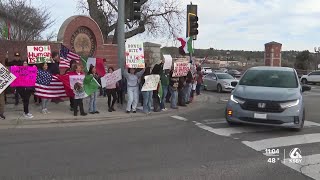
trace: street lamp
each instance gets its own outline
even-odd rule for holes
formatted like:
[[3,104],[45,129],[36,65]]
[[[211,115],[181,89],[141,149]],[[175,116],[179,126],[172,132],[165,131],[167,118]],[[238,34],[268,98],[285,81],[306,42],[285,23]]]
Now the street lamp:
[[229,65],[229,64],[228,60],[229,61],[230,52],[229,49],[226,53],[227,57],[227,70]]
[[314,47],[314,50],[316,54],[316,62],[315,60],[316,64],[316,69],[315,67],[316,71],[319,67],[318,66],[319,63],[318,62],[318,55],[320,52],[320,47]]

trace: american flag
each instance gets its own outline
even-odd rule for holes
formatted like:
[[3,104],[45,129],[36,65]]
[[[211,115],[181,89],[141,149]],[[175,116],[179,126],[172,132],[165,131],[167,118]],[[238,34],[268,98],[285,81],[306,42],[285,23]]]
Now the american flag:
[[55,99],[56,98],[63,98],[67,97],[65,89],[63,83],[59,80],[57,76],[54,76],[49,73],[50,72],[40,70],[38,73],[36,82],[35,87],[35,95],[41,98]]
[[76,60],[79,64],[80,58],[80,56],[75,53],[71,52],[68,48],[63,45],[61,45],[60,54],[60,62],[59,67],[62,68],[69,68],[70,66],[70,61],[72,60]]

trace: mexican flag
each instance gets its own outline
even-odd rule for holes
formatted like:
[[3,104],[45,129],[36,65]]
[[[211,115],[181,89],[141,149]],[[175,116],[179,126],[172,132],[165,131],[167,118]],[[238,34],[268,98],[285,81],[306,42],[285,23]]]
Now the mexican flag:
[[186,54],[189,53],[193,53],[192,41],[192,37],[188,37],[186,38],[179,38],[177,39],[181,42],[181,46],[184,51]]
[[63,82],[64,86],[67,96],[72,97],[73,97],[76,99],[81,99],[89,96],[93,93],[97,91],[99,89],[100,85],[93,76],[94,75],[61,75],[57,77],[59,78],[59,80]]
[[82,62],[86,73],[87,71],[88,73],[91,64],[96,67],[97,73],[98,75],[99,73],[99,76],[103,77],[106,73],[104,65],[104,62],[102,58],[91,58],[93,57],[85,58],[81,57]]
[[2,37],[5,39],[10,40],[10,22],[6,22],[8,23],[5,23],[2,29]]

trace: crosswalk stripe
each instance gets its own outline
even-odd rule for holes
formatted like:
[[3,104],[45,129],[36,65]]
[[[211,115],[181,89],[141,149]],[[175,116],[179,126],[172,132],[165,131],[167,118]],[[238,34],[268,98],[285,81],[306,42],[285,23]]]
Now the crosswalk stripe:
[[320,154],[314,154],[312,155],[306,156],[302,156],[302,162],[300,163],[289,163],[288,159],[286,159],[281,163],[305,175],[315,179],[318,180],[320,180]]
[[296,145],[300,144],[304,144],[315,143],[320,142],[320,133],[317,133],[313,134],[306,134],[302,135],[290,136],[274,138],[267,139],[256,141],[242,141],[242,143],[257,151],[260,151],[269,148],[281,147],[286,146]]
[[170,116],[173,118],[184,121],[189,121],[185,118],[180,116]]

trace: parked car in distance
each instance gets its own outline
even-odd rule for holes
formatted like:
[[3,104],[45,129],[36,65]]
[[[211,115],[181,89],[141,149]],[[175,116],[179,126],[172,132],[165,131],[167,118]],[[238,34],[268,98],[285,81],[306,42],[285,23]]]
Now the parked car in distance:
[[230,92],[236,87],[231,84],[235,82],[237,83],[239,81],[230,75],[226,73],[209,73],[211,74],[207,74],[204,78],[204,89],[207,90],[215,90],[220,93],[223,92]]
[[277,126],[282,127],[293,128],[300,131],[303,128],[306,114],[302,93],[311,90],[311,87],[306,85],[301,85],[295,69],[286,67],[252,67],[245,72],[241,79],[232,92],[231,96],[227,104],[225,113],[226,121],[230,124],[244,123]]
[[316,71],[312,72],[307,75],[302,75],[301,80],[301,81],[303,84],[314,83],[312,84],[316,83],[320,83],[320,71]]
[[212,69],[209,67],[203,67],[202,66],[201,71],[203,74],[207,74],[212,73]]
[[233,69],[230,70],[229,69],[227,73],[234,77],[239,78],[241,77],[242,73],[237,70]]

